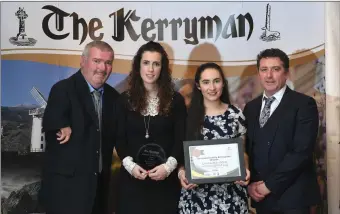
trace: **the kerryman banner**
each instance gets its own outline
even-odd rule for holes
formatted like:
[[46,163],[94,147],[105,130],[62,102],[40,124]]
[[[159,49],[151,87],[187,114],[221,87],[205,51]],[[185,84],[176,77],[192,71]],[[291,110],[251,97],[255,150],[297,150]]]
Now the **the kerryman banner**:
[[[151,40],[159,42],[164,46],[170,58],[172,74],[176,87],[189,103],[193,76],[198,65],[211,61],[216,62],[222,66],[227,78],[233,104],[243,108],[246,103],[260,94],[262,90],[256,75],[256,54],[267,48],[280,48],[288,54],[291,60],[290,75],[288,85],[293,89],[314,97],[319,105],[320,119],[320,131],[318,143],[315,149],[315,158],[318,168],[320,188],[326,205],[325,137],[324,43],[324,3],[290,2],[94,2],[1,2],[1,148],[3,160],[2,167],[2,209],[9,213],[20,213],[28,209],[33,213],[43,212],[37,201],[36,194],[39,187],[41,156],[45,148],[44,135],[41,131],[41,121],[50,89],[54,83],[71,75],[79,69],[80,56],[85,45],[92,40],[102,40],[111,44],[115,52],[113,71],[108,83],[121,92],[126,89],[126,78],[131,68],[131,61],[140,46]],[[325,206],[317,207],[318,213],[326,213]],[[112,211],[114,211],[114,183],[112,189]],[[114,163],[113,174],[116,168]]]

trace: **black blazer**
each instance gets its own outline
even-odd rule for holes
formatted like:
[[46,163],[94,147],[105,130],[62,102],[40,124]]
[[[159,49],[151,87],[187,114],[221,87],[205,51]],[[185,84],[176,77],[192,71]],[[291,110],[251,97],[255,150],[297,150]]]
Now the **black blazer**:
[[244,114],[246,118],[247,130],[247,151],[249,155],[251,175],[252,175],[251,181],[263,180],[268,188],[271,192],[266,198],[258,203],[252,200],[252,206],[255,207],[271,208],[275,206],[280,209],[284,210],[297,208],[301,208],[317,204],[320,200],[320,195],[316,175],[316,170],[314,165],[313,156],[318,130],[318,123],[319,123],[317,106],[314,99],[303,94],[293,91],[288,86],[279,105],[268,120],[272,120],[272,125],[267,133],[272,140],[268,142],[268,153],[260,154],[262,158],[268,158],[267,173],[258,177],[252,165],[254,133],[255,124],[259,122],[259,118],[262,101],[262,94],[247,104],[244,109]]
[[[99,163],[99,140],[100,135],[97,116],[88,85],[80,71],[79,71],[67,79],[59,81],[51,89],[48,100],[43,119],[43,131],[45,132],[46,148],[44,163],[44,174],[49,176],[58,175],[63,175],[70,177],[80,175],[80,176],[93,175],[98,173]],[[102,143],[103,165],[101,180],[108,187],[111,171],[112,155],[115,142],[116,119],[115,114],[115,100],[119,94],[116,90],[107,84],[105,84],[104,89],[102,111]],[[72,132],[69,142],[61,144],[57,140],[56,134],[61,128],[71,126]],[[44,181],[44,188],[46,191],[55,184],[49,180]],[[47,198],[53,200],[53,196]],[[91,187],[95,190],[96,186]],[[57,198],[63,196],[55,196]]]
[[[94,106],[88,85],[79,70],[77,73],[68,78],[57,83],[52,87],[43,119],[43,130],[45,131],[46,141],[46,168],[47,171],[71,175],[75,173],[85,173],[98,172],[98,155],[96,152],[99,147],[99,128]],[[116,90],[105,83],[104,88],[102,113],[103,111],[102,121],[102,137],[103,169],[104,173],[110,169],[115,138],[115,116],[114,102],[119,94]],[[60,144],[56,139],[56,132],[62,127],[70,126],[72,130],[71,138],[66,144]]]

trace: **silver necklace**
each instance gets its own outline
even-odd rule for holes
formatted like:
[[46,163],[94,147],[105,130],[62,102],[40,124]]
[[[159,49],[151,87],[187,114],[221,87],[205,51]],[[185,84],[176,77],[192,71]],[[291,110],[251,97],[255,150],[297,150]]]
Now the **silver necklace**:
[[151,117],[149,114],[148,118],[148,122],[146,126],[145,116],[143,117],[144,121],[144,126],[146,131],[145,136],[146,139],[150,138],[149,137],[149,132],[150,118]]

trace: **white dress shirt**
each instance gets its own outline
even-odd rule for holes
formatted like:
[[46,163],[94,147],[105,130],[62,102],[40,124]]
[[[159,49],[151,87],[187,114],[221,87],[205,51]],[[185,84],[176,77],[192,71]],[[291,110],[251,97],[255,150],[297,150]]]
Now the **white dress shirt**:
[[[283,88],[278,91],[273,95],[271,95],[275,97],[275,99],[271,105],[270,110],[270,117],[272,114],[278,106],[279,105],[281,101],[287,86],[286,84]],[[261,113],[265,105],[265,102],[264,97],[268,98],[265,94],[265,92],[263,92],[262,104],[260,113]]]

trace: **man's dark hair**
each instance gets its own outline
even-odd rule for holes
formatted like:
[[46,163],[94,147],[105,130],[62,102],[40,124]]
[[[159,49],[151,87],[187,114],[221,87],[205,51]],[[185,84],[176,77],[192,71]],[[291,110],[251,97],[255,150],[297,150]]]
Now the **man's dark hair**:
[[279,49],[275,48],[270,48],[272,49],[266,49],[260,52],[257,56],[257,69],[259,69],[260,64],[260,60],[263,58],[271,58],[276,57],[281,58],[279,59],[283,62],[283,66],[286,72],[287,71],[289,70],[289,58],[286,53]]

